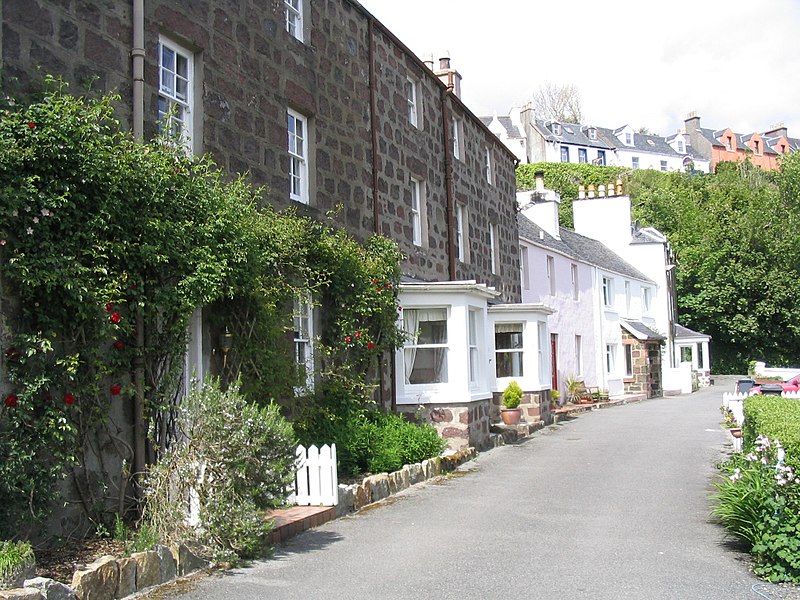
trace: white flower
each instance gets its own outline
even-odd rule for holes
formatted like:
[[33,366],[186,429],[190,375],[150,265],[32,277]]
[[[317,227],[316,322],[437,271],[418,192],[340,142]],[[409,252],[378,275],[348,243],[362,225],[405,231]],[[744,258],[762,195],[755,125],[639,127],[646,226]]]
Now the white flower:
[[31,207],[30,206],[26,206],[25,209],[26,212],[30,212],[31,211]]
[[33,229],[32,227],[28,227],[27,226],[26,231],[28,235],[32,235],[33,233]]
[[755,453],[751,452],[745,457],[747,461],[751,461],[751,462],[759,460]]
[[15,208],[12,212],[12,216],[15,217],[19,216],[18,215],[18,210],[16,209]]
[[32,219],[34,224],[38,224],[39,222],[39,218],[37,217],[35,217]]
[[41,211],[42,216],[47,217],[48,217],[52,216],[52,212],[48,209],[46,208],[42,208]]

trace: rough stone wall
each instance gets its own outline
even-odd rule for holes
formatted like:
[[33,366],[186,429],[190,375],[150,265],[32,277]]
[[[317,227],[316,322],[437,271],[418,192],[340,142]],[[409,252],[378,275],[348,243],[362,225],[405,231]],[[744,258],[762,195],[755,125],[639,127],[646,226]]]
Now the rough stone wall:
[[632,377],[627,377],[624,381],[624,392],[627,394],[648,393],[650,374],[650,368],[646,349],[645,345],[629,333],[624,330],[622,334],[623,345],[629,345],[632,347],[633,369]]
[[[524,392],[522,398],[519,408],[522,408],[522,419],[529,423],[534,423],[541,421],[548,423],[552,422],[552,414],[550,408],[550,390],[544,390],[532,392]],[[494,392],[491,406],[490,417],[493,422],[499,422],[501,418],[500,414],[502,407],[502,392]]]
[[432,424],[447,442],[448,448],[455,450],[460,450],[470,447],[481,449],[488,447],[490,418],[490,400],[479,400],[473,402],[431,405],[423,405],[422,413],[418,414],[418,407],[398,406],[398,410],[407,413],[415,413],[416,417]]
[[647,395],[648,398],[659,397],[663,395],[663,388],[661,372],[662,359],[661,346],[658,342],[649,342],[645,345],[649,364],[649,371]]
[[[248,172],[254,184],[268,187],[267,200],[281,209],[292,204],[302,213],[321,219],[341,205],[333,220],[363,241],[373,232],[372,154],[369,85],[369,41],[367,16],[348,0],[307,2],[306,43],[298,41],[285,30],[283,0],[263,3],[234,1],[149,0],[145,4],[145,136],[155,135],[157,108],[157,48],[160,34],[192,51],[195,59],[195,152],[210,152],[219,164],[233,173]],[[448,280],[448,229],[442,103],[443,89],[438,79],[379,26],[374,27],[379,161],[379,230],[396,241],[408,256],[403,274],[430,281]],[[75,93],[84,93],[87,81],[96,92],[118,91],[122,125],[131,126],[131,3],[124,0],[93,2],[32,0],[32,4],[17,1],[1,3],[3,13],[2,60],[6,78],[18,78],[23,90],[39,77],[36,70],[61,75]],[[457,276],[497,286],[506,301],[519,301],[518,256],[514,209],[514,162],[508,151],[456,100],[448,98],[450,109],[463,123],[464,160],[453,161],[455,199],[469,207],[470,261],[458,265]],[[287,107],[309,118],[310,205],[305,206],[288,200]],[[412,244],[410,176],[425,181],[427,226],[422,248]],[[408,121],[405,87],[408,76],[417,81],[423,116],[419,129]],[[498,275],[491,275],[489,260],[489,222],[498,225]],[[493,148],[495,185],[485,183],[484,148]]]

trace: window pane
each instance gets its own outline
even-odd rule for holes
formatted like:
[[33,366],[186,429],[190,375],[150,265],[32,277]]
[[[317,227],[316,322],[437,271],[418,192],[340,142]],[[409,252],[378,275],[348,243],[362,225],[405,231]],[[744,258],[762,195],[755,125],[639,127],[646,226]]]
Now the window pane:
[[497,350],[518,349],[523,349],[522,332],[496,332],[495,337],[495,346]]
[[498,352],[496,355],[496,375],[498,378],[503,377],[519,377],[523,376],[523,365],[522,360],[523,356],[523,352]]
[[419,384],[442,383],[447,382],[447,371],[446,348],[407,348],[405,351],[405,358],[406,364],[413,364],[408,380],[409,384]]
[[416,344],[442,344],[447,343],[447,325],[446,321],[423,321],[421,319],[418,326],[419,336]]

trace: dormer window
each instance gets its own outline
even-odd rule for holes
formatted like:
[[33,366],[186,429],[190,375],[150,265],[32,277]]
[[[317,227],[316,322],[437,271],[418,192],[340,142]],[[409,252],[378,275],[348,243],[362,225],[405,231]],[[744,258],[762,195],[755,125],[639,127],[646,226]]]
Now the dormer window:
[[625,133],[625,144],[628,145],[632,145],[633,141],[632,140],[632,134],[630,133]]
[[754,150],[756,155],[760,155],[761,154],[760,143],[758,140],[754,140]]
[[596,128],[592,127],[591,126],[588,130],[588,138],[591,140],[596,140],[597,138],[597,132]]
[[561,135],[561,125],[558,123],[556,123],[555,122],[551,124],[551,129],[554,135]]
[[684,153],[684,142],[680,140],[677,143],[677,148],[679,153]]
[[732,151],[733,148],[732,143],[732,137],[727,135],[725,144],[727,152],[728,151]]

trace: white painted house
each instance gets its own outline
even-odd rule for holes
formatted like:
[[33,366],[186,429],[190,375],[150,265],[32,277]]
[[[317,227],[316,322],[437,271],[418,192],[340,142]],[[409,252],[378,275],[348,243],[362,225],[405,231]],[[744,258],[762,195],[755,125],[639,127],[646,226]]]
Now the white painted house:
[[537,191],[517,193],[521,211],[519,222],[522,274],[523,302],[542,302],[556,309],[550,317],[550,348],[554,388],[563,390],[568,377],[583,379],[586,385],[608,390],[611,395],[632,394],[661,395],[660,361],[655,361],[658,369],[654,369],[652,357],[647,354],[648,347],[659,346],[665,338],[655,330],[656,283],[601,242],[558,225],[559,196],[550,190],[544,190],[541,178],[537,176]]

